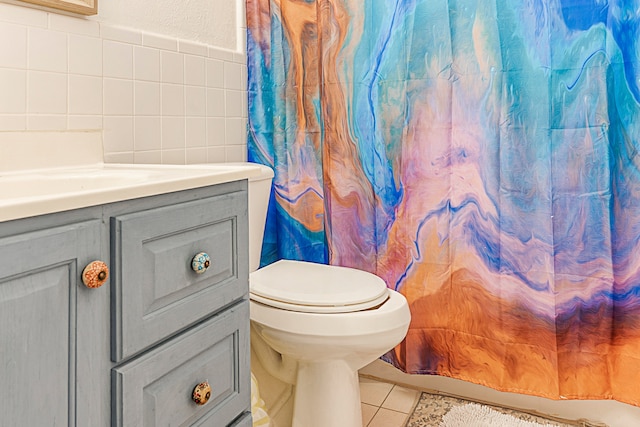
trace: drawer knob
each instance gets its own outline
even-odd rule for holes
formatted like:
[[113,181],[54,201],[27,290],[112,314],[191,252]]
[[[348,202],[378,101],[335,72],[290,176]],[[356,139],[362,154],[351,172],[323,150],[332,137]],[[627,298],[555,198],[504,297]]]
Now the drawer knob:
[[202,252],[195,255],[192,260],[191,265],[192,268],[196,273],[201,274],[205,272],[209,267],[211,263],[210,257],[206,252]]
[[109,276],[109,268],[104,262],[100,261],[93,261],[87,265],[84,269],[82,273],[82,280],[85,285],[89,288],[98,288],[102,286],[107,280]]
[[201,405],[205,405],[211,397],[211,387],[207,381],[200,383],[194,388],[192,395],[192,399],[196,404]]

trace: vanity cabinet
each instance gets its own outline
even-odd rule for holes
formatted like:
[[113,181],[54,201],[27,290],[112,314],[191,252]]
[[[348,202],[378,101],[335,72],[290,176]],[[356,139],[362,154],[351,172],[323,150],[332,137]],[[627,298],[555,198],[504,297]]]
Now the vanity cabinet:
[[[0,425],[69,426],[251,426],[249,346],[247,204],[247,181],[234,182],[0,223]],[[94,260],[104,261],[111,270],[105,285],[90,290],[81,279],[83,268]],[[195,386],[206,381],[211,387],[207,402],[198,406],[191,397]],[[195,254],[208,253],[211,263],[202,274],[191,267]]]
[[[107,350],[108,330],[102,316],[107,315],[108,289],[87,289],[81,281],[80,275],[84,266],[105,254],[101,239],[101,224],[99,220],[88,220],[80,222],[6,236],[7,230],[20,225],[12,223],[0,224],[0,229],[5,236],[0,239],[0,425],[5,426],[71,426],[108,425],[95,419],[108,416],[108,395],[105,396],[107,380],[94,369],[102,362],[102,369],[109,369],[99,352]],[[106,401],[96,402],[88,397],[95,394]]]

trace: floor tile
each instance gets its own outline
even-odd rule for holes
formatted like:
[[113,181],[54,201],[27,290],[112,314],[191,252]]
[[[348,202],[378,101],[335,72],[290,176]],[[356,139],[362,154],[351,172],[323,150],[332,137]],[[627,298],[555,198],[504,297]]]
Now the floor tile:
[[360,388],[361,402],[375,406],[380,407],[393,387],[394,385],[365,378],[360,378]]
[[420,395],[418,391],[401,387],[396,385],[393,388],[381,406],[384,408],[400,412],[407,413],[407,414],[411,412],[415,406]]
[[380,408],[372,420],[368,425],[368,427],[403,427],[405,423],[408,416],[407,414],[383,408]]
[[361,403],[362,415],[362,427],[366,427],[373,418],[379,408],[376,406]]

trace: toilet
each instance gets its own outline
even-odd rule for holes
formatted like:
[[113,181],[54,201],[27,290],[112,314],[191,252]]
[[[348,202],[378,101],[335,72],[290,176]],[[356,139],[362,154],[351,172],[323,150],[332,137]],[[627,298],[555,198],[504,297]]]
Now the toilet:
[[265,374],[261,377],[257,375],[261,390],[269,390],[270,382],[278,382],[290,386],[291,416],[278,423],[277,427],[362,427],[358,370],[378,358],[402,341],[408,330],[410,314],[406,299],[399,293],[388,289],[384,281],[373,274],[355,269],[300,261],[282,260],[258,269],[273,170],[263,165],[261,175],[249,180],[250,305],[252,356],[252,370],[255,363],[261,365]]

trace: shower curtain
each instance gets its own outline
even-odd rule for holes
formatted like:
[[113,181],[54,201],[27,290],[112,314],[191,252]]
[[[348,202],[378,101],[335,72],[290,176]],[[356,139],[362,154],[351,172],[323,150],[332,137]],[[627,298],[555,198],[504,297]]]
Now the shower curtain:
[[413,319],[405,340],[382,358],[408,373],[444,375],[508,391],[561,399],[613,399],[640,406],[640,44],[640,2],[632,0],[247,0],[249,124],[248,129],[249,160],[273,166],[275,176],[262,259],[263,265],[284,257],[347,266],[374,272],[408,299]]

